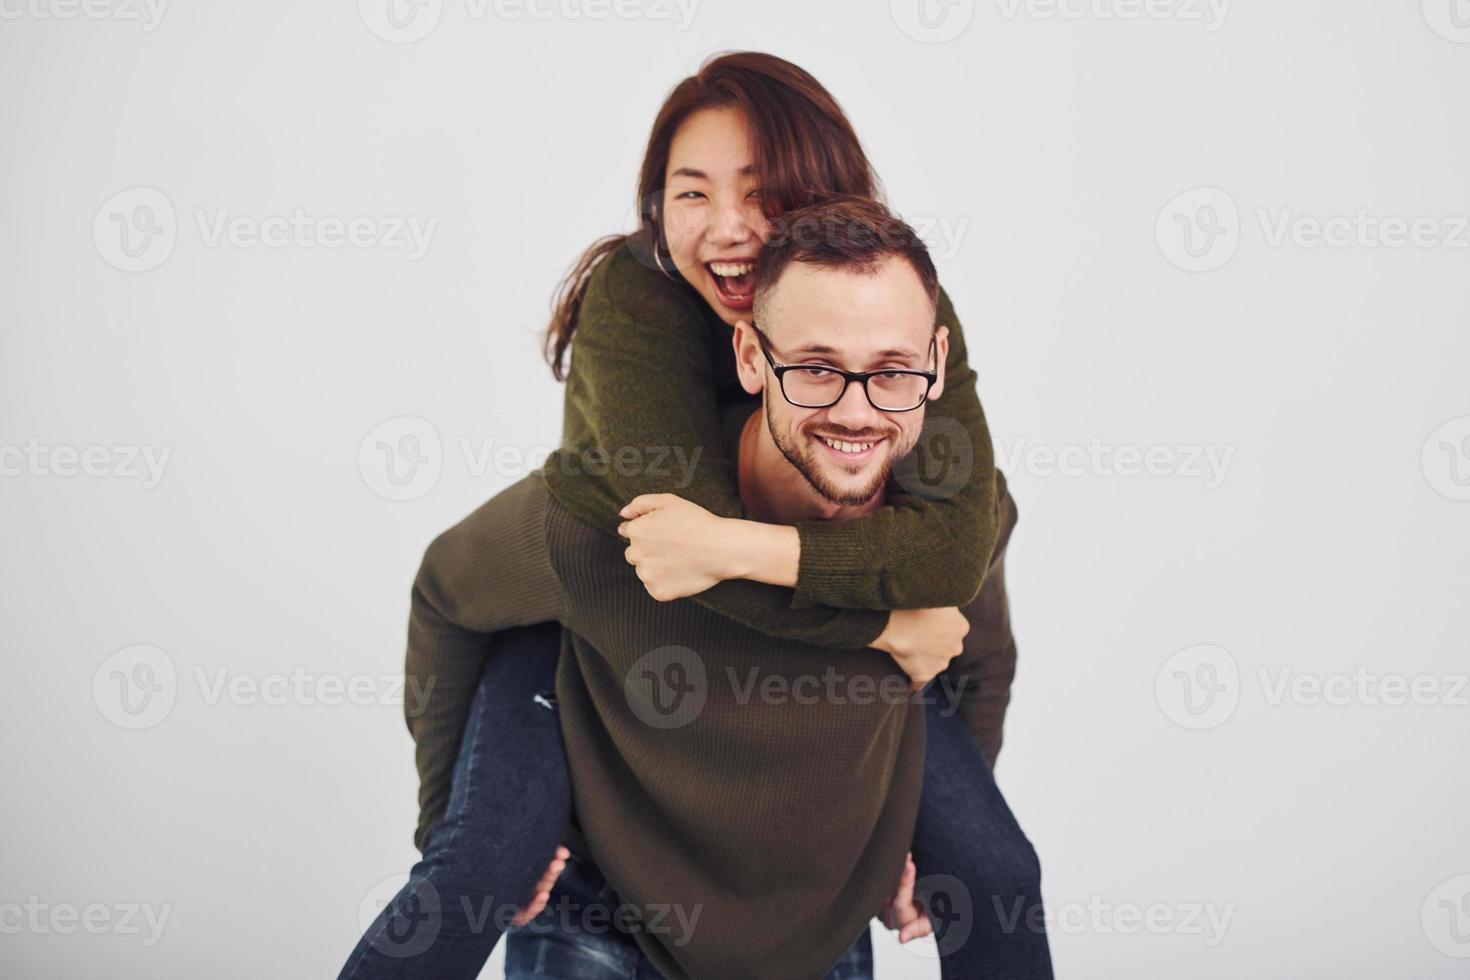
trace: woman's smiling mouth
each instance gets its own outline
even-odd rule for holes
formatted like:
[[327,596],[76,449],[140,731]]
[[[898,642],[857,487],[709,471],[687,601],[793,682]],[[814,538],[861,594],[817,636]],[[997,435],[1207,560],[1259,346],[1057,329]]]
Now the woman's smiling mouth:
[[717,296],[722,304],[731,309],[743,310],[750,309],[753,305],[754,283],[754,270],[755,264],[753,260],[718,260],[705,263],[705,267],[711,278]]

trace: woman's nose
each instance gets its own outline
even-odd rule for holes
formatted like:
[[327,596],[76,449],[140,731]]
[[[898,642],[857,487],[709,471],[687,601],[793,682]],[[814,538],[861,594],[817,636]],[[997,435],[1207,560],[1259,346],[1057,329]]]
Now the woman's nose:
[[714,224],[712,236],[717,243],[723,245],[735,245],[747,243],[755,235],[749,217],[743,207],[729,206],[720,211]]

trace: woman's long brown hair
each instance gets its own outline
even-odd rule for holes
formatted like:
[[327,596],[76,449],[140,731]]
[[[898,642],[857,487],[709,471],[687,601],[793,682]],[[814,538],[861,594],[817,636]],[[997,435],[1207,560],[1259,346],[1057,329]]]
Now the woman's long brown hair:
[[681,81],[666,98],[653,123],[638,181],[637,196],[640,227],[633,235],[604,236],[585,251],[562,282],[553,300],[553,315],[545,336],[545,354],[557,380],[565,379],[565,360],[588,284],[597,265],[626,242],[646,264],[678,278],[662,228],[661,211],[664,181],[673,137],[686,118],[703,109],[735,107],[743,112],[751,129],[763,210],[772,218],[832,195],[878,198],[880,185],[846,115],[831,94],[805,70],[781,58],[758,52],[734,52],[710,58],[697,73]]

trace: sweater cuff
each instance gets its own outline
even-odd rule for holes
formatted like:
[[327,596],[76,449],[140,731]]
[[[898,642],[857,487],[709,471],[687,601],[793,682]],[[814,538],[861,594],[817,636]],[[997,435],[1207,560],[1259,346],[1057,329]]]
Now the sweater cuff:
[[792,607],[799,608],[821,605],[847,609],[886,610],[881,589],[881,569],[874,565],[861,522],[799,522],[800,553],[797,582]]

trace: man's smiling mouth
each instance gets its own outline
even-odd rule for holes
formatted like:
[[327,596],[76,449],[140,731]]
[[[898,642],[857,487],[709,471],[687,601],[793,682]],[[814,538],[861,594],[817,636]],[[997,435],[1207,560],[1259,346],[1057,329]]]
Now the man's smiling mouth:
[[860,440],[841,439],[822,435],[813,436],[840,458],[847,460],[858,460],[866,457],[879,445],[885,440],[880,437],[870,437]]

